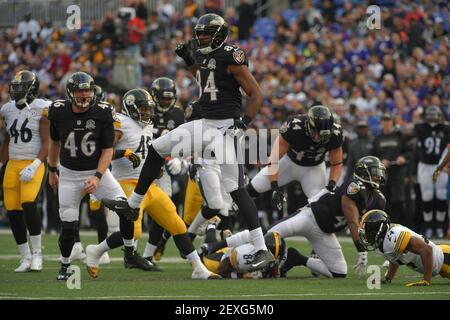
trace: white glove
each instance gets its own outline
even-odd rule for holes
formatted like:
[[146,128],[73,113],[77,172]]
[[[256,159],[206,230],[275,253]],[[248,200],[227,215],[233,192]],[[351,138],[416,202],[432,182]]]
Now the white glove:
[[27,166],[19,173],[20,177],[20,181],[24,182],[28,182],[31,181],[42,162],[41,161],[40,159],[35,159],[31,164]]
[[366,252],[359,252],[358,255],[358,259],[356,264],[354,267],[356,274],[360,277],[361,277],[366,274],[366,271],[368,263],[368,253]]
[[180,174],[182,167],[182,160],[178,158],[173,158],[166,163],[166,167],[168,171],[171,175],[176,175]]

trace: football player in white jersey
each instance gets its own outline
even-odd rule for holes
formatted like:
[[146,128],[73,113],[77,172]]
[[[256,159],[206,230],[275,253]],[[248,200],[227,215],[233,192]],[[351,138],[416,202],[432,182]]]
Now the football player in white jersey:
[[[39,93],[39,80],[33,72],[27,71],[20,71],[15,76],[10,85],[11,101],[2,106],[0,113],[6,123],[7,133],[7,138],[2,147],[0,162],[0,169],[7,160],[6,169],[3,184],[5,207],[8,213],[12,232],[20,251],[22,257],[20,266],[14,272],[42,271],[41,234],[41,219],[36,206],[36,199],[42,186],[45,169],[44,162],[47,156],[49,137],[49,122],[47,118],[50,101],[37,98]],[[27,228],[30,235],[32,249],[31,253],[27,240]]]
[[254,270],[252,267],[252,260],[257,251],[255,247],[250,241],[250,235],[249,230],[245,230],[231,236],[220,242],[206,243],[202,245],[200,249],[202,253],[202,259],[206,266],[210,271],[215,272],[226,278],[270,278],[279,276],[279,265],[285,260],[286,254],[286,245],[284,239],[276,232],[269,232],[264,237],[266,246],[275,257],[275,262],[267,267]]
[[361,219],[360,228],[360,236],[368,250],[375,250],[390,262],[383,283],[391,283],[400,265],[405,265],[418,272],[423,274],[423,279],[419,281],[407,284],[406,287],[417,286],[426,286],[430,285],[432,277],[439,274],[443,277],[450,278],[450,246],[446,245],[437,245],[422,236],[407,228],[398,224],[391,224],[388,216],[383,210],[369,210]]
[[[152,141],[152,134],[151,115],[156,105],[151,96],[146,90],[138,88],[128,91],[124,96],[122,114],[118,115],[122,126],[115,129],[118,134],[118,141],[115,146],[115,156],[112,165],[112,173],[121,185],[128,198],[132,194],[137,183],[144,160],[147,155],[147,151]],[[186,227],[183,221],[177,213],[175,206],[168,195],[154,182],[146,194],[140,208],[139,217],[135,222],[134,239],[139,239],[142,232],[142,217],[144,211],[148,213],[154,221],[173,235],[175,243],[182,254],[185,255],[194,268],[192,279],[211,279],[220,277],[206,269],[188,237]],[[88,267],[98,268],[99,259],[105,251],[121,246],[123,242],[119,234],[116,238],[114,234],[97,246],[91,245],[86,248]],[[150,257],[154,255],[147,253],[151,250],[156,248],[156,244],[148,243],[143,257]],[[153,264],[151,270],[159,270]],[[133,268],[134,266],[125,264],[125,267]],[[106,206],[108,201],[103,199]]]

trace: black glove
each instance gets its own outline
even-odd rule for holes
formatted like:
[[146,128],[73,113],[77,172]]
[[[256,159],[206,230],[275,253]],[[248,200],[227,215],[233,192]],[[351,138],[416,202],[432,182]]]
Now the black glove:
[[335,193],[337,189],[336,182],[332,180],[331,179],[326,187],[327,190],[331,193]]
[[195,164],[191,163],[189,167],[189,177],[193,180],[195,180],[195,178],[198,168],[202,167],[201,166],[200,164]]
[[272,205],[278,209],[276,210],[282,211],[283,207],[283,203],[286,202],[283,191],[281,190],[276,181],[272,182],[271,181],[272,197]]
[[241,118],[235,119],[233,125],[228,128],[227,131],[231,136],[238,136],[242,134],[242,131],[245,131],[248,127],[252,120],[249,116],[245,115]]
[[184,60],[188,67],[194,64],[195,63],[193,58],[192,57],[190,49],[188,44],[183,43],[179,43],[176,48],[175,51],[176,54]]
[[131,163],[132,161],[133,169],[134,169],[140,166],[141,161],[140,157],[133,152],[129,149],[126,149],[124,153],[124,157],[126,157]]

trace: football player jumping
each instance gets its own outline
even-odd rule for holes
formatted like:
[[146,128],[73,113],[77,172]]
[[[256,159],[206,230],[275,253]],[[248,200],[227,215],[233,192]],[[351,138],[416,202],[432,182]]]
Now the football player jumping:
[[450,245],[438,245],[409,229],[399,224],[391,224],[389,218],[385,212],[381,210],[370,210],[362,217],[360,225],[360,233],[362,241],[369,250],[375,250],[386,259],[389,261],[389,266],[382,283],[391,283],[395,276],[399,266],[404,265],[424,275],[421,281],[406,284],[407,287],[418,286],[429,286],[431,283],[431,278],[439,274],[443,277],[450,279]]
[[[49,160],[49,183],[52,188],[58,188],[58,194],[60,206],[59,211],[62,224],[62,229],[59,239],[59,244],[61,252],[61,268],[57,277],[58,280],[67,280],[71,275],[68,269],[70,262],[70,256],[78,228],[79,211],[80,201],[86,193],[92,194],[99,199],[106,197],[127,199],[119,183],[114,178],[108,168],[113,157],[114,126],[121,126],[115,114],[113,107],[105,102],[98,102],[95,96],[95,85],[91,76],[83,72],[77,72],[69,77],[66,87],[67,100],[58,100],[52,103],[49,109],[50,131]],[[120,230],[125,248],[124,260],[136,262],[140,260],[147,261],[134,253],[133,238],[133,221],[138,218],[138,211],[127,209],[119,211],[120,225]],[[93,268],[87,268],[91,276],[96,276],[97,270]],[[58,176],[58,161],[60,163]]]
[[378,158],[371,156],[367,156],[358,160],[355,166],[353,178],[344,182],[334,193],[325,193],[317,200],[312,202],[284,220],[282,220],[269,229],[269,232],[278,232],[284,238],[295,236],[304,236],[311,244],[313,249],[319,258],[306,257],[293,248],[289,248],[287,258],[281,269],[283,275],[294,266],[301,265],[308,267],[312,271],[330,278],[337,277],[345,277],[347,273],[347,265],[335,233],[342,230],[348,226],[358,254],[358,259],[355,268],[358,275],[364,275],[367,265],[367,251],[362,243],[358,232],[359,218],[367,211],[373,209],[385,209],[386,201],[379,189],[386,179],[386,169]]
[[[116,211],[122,208],[139,208],[144,196],[152,182],[157,178],[167,156],[171,155],[174,150],[178,151],[177,156],[188,156],[195,152],[201,154],[205,151],[220,162],[220,168],[225,188],[239,208],[250,231],[251,242],[255,245],[257,252],[252,263],[252,268],[258,268],[266,266],[274,261],[274,257],[267,249],[259,222],[256,207],[245,189],[243,175],[243,161],[238,161],[239,138],[255,116],[263,101],[263,97],[260,87],[248,69],[248,63],[244,51],[239,48],[226,43],[229,29],[223,18],[215,14],[206,14],[199,18],[194,30],[195,38],[190,42],[193,46],[181,44],[177,47],[176,52],[187,64],[191,72],[196,75],[201,91],[199,102],[201,107],[202,119],[186,123],[155,140],[150,147],[135,190],[128,201],[115,201],[108,207]],[[242,95],[240,91],[240,86],[246,92],[249,97],[245,116],[241,117]],[[218,155],[222,155],[222,159],[218,159]]]
[[[299,181],[307,198],[311,198],[326,187],[331,192],[336,191],[336,183],[340,177],[342,169],[343,157],[342,153],[343,135],[341,126],[335,122],[333,116],[327,107],[319,105],[310,108],[307,115],[298,115],[289,120],[279,129],[280,134],[274,143],[269,160],[269,165],[263,168],[251,181],[247,187],[248,193],[253,197],[272,189],[272,203],[281,212],[285,199],[281,187],[293,181]],[[325,155],[328,150],[331,166],[328,184],[326,184],[326,169],[324,159]]]
[[[38,98],[39,92],[39,80],[33,72],[27,71],[20,71],[15,76],[10,85],[10,91],[11,101],[2,106],[0,114],[6,122],[7,136],[1,150],[0,169],[7,161],[3,185],[5,206],[10,223],[12,232],[22,257],[20,265],[14,272],[40,271],[42,267],[41,238],[41,219],[36,206],[36,199],[40,191],[43,181],[45,169],[44,162],[48,154],[49,131],[49,122],[47,118],[48,108],[52,102]],[[33,252],[31,253],[27,240],[27,228],[29,233]]]
[[[122,101],[123,105],[122,112],[118,117],[121,123],[121,127],[116,129],[118,136],[112,168],[112,172],[121,185],[127,196],[131,195],[137,183],[142,165],[152,140],[152,134],[151,115],[154,114],[155,103],[148,92],[141,88],[128,91],[124,96]],[[148,190],[142,203],[138,219],[135,223],[134,235],[135,239],[139,239],[142,232],[142,222],[143,212],[147,212],[153,220],[171,233],[177,246],[182,254],[185,255],[194,268],[192,279],[213,279],[221,277],[207,270],[202,263],[187,234],[187,230],[183,221],[176,212],[176,208],[170,198],[157,184],[153,183]],[[120,236],[117,232],[98,245],[91,245],[86,248],[88,268],[98,268],[100,257],[108,250],[121,246],[123,242]],[[154,266],[149,258],[150,269],[125,261],[125,267],[159,271],[160,269]],[[108,201],[104,200],[106,206]]]

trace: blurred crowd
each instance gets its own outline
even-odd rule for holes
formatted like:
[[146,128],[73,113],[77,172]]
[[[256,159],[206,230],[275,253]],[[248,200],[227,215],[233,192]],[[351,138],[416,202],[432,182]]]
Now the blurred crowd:
[[[126,3],[135,13],[122,9],[117,12],[106,12],[102,20],[83,22],[80,30],[69,30],[52,25],[52,21],[35,21],[29,13],[17,27],[0,31],[0,105],[9,100],[8,85],[14,74],[20,69],[30,69],[38,74],[41,84],[41,95],[49,99],[64,98],[64,81],[71,72],[84,71],[93,75],[95,80],[107,93],[108,99],[116,106],[120,106],[120,96],[129,88],[125,85],[149,87],[155,77],[166,76],[174,79],[177,85],[179,104],[185,106],[199,93],[194,78],[188,73],[182,60],[174,54],[176,43],[190,41],[196,20],[202,14],[211,12],[221,14],[230,25],[229,42],[239,45],[248,54],[250,70],[258,81],[265,95],[264,103],[254,125],[259,128],[279,128],[288,115],[305,112],[311,105],[322,104],[331,108],[345,129],[350,141],[358,137],[358,128],[368,128],[367,134],[377,135],[382,131],[381,114],[391,114],[398,128],[419,121],[424,109],[431,105],[439,106],[446,115],[450,115],[450,44],[449,40],[450,20],[449,3],[445,1],[400,1],[290,0],[290,10],[268,18],[274,26],[274,37],[265,37],[255,32],[256,17],[252,1],[241,0],[238,6],[222,9],[220,0],[206,0],[201,7],[195,0],[185,0],[184,12],[177,12],[171,1],[165,0],[159,1],[156,11],[150,11],[142,1],[131,0]],[[375,3],[381,6],[381,28],[372,30],[367,27],[367,7]],[[131,80],[123,81],[123,70],[131,70]]]

